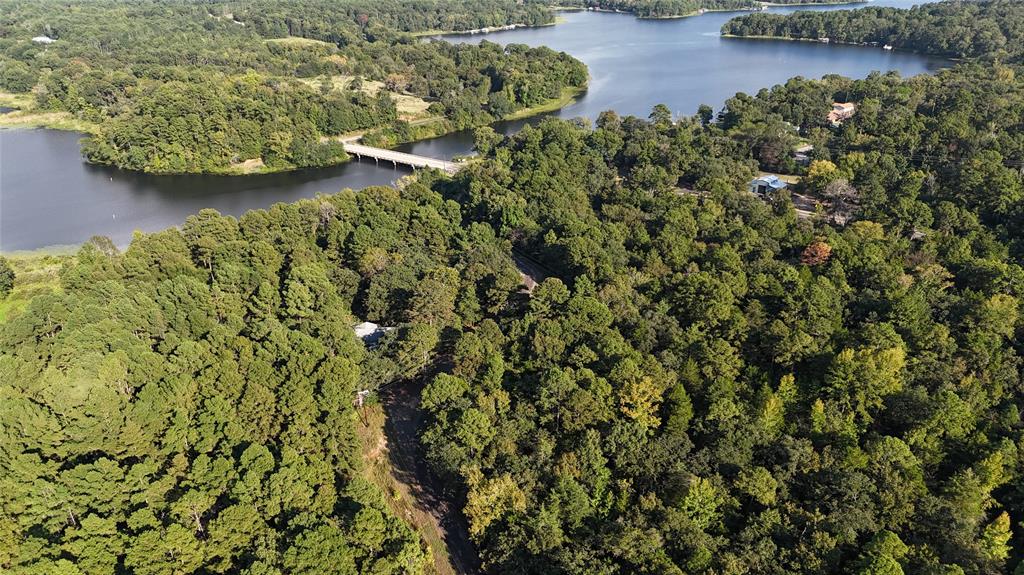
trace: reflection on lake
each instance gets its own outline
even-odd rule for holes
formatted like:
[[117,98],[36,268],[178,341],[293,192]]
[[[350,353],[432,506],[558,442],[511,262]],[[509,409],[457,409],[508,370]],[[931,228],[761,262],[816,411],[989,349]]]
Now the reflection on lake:
[[127,244],[134,229],[153,231],[180,224],[189,215],[205,207],[238,216],[248,210],[315,196],[319,193],[333,193],[347,187],[358,188],[374,185],[386,185],[411,172],[402,168],[378,167],[372,162],[364,163],[354,162],[323,169],[241,177],[197,175],[157,176],[86,164],[79,154],[80,134],[50,130],[0,130],[0,247],[5,251],[36,248],[40,246],[81,243],[93,235],[107,235],[119,245]]
[[[906,76],[931,71],[943,66],[945,61],[913,54],[864,47],[720,38],[720,25],[738,13],[712,13],[678,20],[640,20],[628,15],[587,12],[563,13],[564,23],[551,27],[445,38],[457,42],[489,41],[547,46],[570,53],[588,64],[592,78],[588,92],[575,103],[553,115],[594,117],[603,110],[646,116],[654,105],[662,102],[679,114],[692,114],[702,102],[717,107],[738,91],[755,92],[795,76],[818,77],[831,73],[860,78],[875,70],[897,70]],[[350,188],[389,184],[409,171],[367,162],[282,174],[246,176],[151,176],[84,164],[78,148],[79,134],[49,130],[0,130],[0,250],[9,251],[83,242],[93,235],[106,235],[122,246],[130,240],[133,230],[153,231],[180,224],[186,216],[208,207],[236,216],[253,209]],[[402,146],[402,150],[443,159],[469,152],[473,143],[470,131]],[[518,130],[525,122],[501,123],[495,127],[506,134]],[[871,4],[908,7],[916,2],[905,0],[875,1]],[[773,9],[779,13],[802,9],[834,9],[838,7],[793,7]]]

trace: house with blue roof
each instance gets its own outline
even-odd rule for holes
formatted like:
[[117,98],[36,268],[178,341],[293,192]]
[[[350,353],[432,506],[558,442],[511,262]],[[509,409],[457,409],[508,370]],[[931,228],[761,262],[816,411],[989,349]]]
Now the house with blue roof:
[[775,175],[764,175],[753,180],[749,184],[749,188],[750,192],[759,195],[767,195],[773,191],[787,188],[788,184]]

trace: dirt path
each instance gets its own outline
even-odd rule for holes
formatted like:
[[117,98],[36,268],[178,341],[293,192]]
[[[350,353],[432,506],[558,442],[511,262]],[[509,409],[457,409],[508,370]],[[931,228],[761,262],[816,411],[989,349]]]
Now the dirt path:
[[418,439],[423,425],[423,416],[419,406],[421,392],[424,384],[418,381],[393,386],[381,392],[381,399],[387,416],[384,428],[387,440],[388,453],[394,477],[402,490],[410,497],[418,511],[433,524],[431,530],[437,533],[447,549],[433,549],[439,561],[435,561],[439,573],[451,572],[462,575],[479,574],[479,560],[475,546],[469,538],[468,526],[457,507],[450,502],[453,494],[445,492],[444,486],[439,484],[429,468]]
[[[819,201],[810,196],[799,194],[793,192],[790,197],[797,215],[799,218],[808,219],[817,216],[817,207]],[[674,190],[677,195],[686,195],[705,196],[709,192],[695,190],[687,188],[677,187]]]
[[816,212],[819,202],[811,196],[801,194],[793,193],[791,195],[791,199],[798,216],[804,218],[810,218],[816,215]]
[[519,272],[527,293],[531,293],[536,286],[550,275],[543,265],[533,259],[518,251],[513,250],[512,256],[515,264]]

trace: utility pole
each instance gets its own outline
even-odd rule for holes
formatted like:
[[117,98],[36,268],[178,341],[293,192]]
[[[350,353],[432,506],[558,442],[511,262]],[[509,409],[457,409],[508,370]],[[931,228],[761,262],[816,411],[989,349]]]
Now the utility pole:
[[369,394],[371,390],[361,390],[357,391],[355,403],[362,422],[364,426],[368,426],[368,422],[364,405],[365,399]]

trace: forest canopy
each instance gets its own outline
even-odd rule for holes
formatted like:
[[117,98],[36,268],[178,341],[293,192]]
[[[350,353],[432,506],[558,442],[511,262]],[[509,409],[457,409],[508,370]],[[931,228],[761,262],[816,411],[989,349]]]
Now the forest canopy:
[[[418,391],[426,422],[419,439],[427,462],[461,512],[486,574],[696,574],[1019,575],[1024,572],[1024,321],[1024,74],[996,51],[932,75],[798,78],[678,120],[661,104],[646,119],[603,112],[596,121],[546,119],[507,138],[486,127],[475,131],[479,157],[454,176],[425,171],[397,187],[347,191],[229,217],[205,209],[176,228],[136,236],[125,251],[95,237],[62,267],[57,285],[33,294],[0,322],[0,570],[16,574],[59,573],[424,573],[433,551],[361,471],[354,404],[364,393],[395,385]],[[792,188],[755,196],[746,186],[764,170],[793,178]],[[363,320],[391,327],[373,350],[354,336],[352,327]],[[834,102],[853,102],[857,111],[837,124],[827,118]],[[537,283],[531,290],[515,263],[526,258]],[[796,144],[810,145],[806,167],[793,161]],[[7,274],[16,292],[28,274]],[[996,2],[977,9],[1001,17]],[[818,204],[798,212],[796,199]]]
[[[456,282],[448,290],[472,281],[508,292],[519,282],[504,244],[483,228],[461,229],[458,208],[419,184],[401,195],[390,187],[353,192],[250,212],[238,220],[207,210],[190,217],[181,228],[137,236],[123,254],[103,237],[87,243],[60,273],[60,291],[42,293],[0,326],[0,568],[6,573],[215,573],[404,574],[424,572],[431,552],[410,527],[391,512],[387,495],[364,477],[355,432],[354,399],[358,390],[377,387],[388,373],[416,373],[443,326],[428,320],[420,300],[438,295],[417,290],[417,281],[425,275]],[[356,314],[400,327],[401,341],[373,358],[351,330]]]
[[[874,75],[865,80],[793,80],[757,95],[732,98],[712,123],[697,118],[674,124],[666,110],[655,109],[647,121],[604,114],[593,129],[553,122],[518,133],[490,154],[493,160],[459,174],[466,190],[461,202],[559,275],[536,288],[527,309],[499,324],[502,332],[464,334],[455,346],[454,365],[425,388],[424,404],[435,420],[423,439],[437,472],[463,482],[466,515],[489,573],[1011,573],[1020,563],[1022,392],[1019,343],[1021,289],[1022,115],[1024,85],[1003,69],[964,67],[930,76]],[[852,216],[843,227],[796,216],[785,192],[765,203],[740,190],[759,165],[757,142],[783,121],[817,135],[807,189],[840,185],[853,189]],[[861,111],[837,129],[824,127],[831,101],[858,101]]]
[[[1024,202],[1023,82],[1003,67],[962,66],[933,76],[796,79],[753,96],[737,95],[718,112],[675,121],[663,106],[644,119],[604,113],[595,125],[550,119],[506,139],[479,132],[484,157],[452,178],[426,175],[399,190],[349,191],[231,218],[204,210],[179,228],[137,237],[123,254],[101,239],[88,243],[62,273],[60,291],[39,295],[0,325],[0,404],[5,433],[0,438],[4,535],[0,565],[12,573],[175,569],[182,572],[417,572],[427,552],[414,533],[382,504],[379,492],[359,481],[351,440],[355,390],[427,382],[421,398],[429,419],[421,438],[427,459],[463,512],[487,573],[1013,573],[1020,563],[1024,432],[1020,352]],[[814,137],[815,157],[801,191],[844,189],[820,214],[800,218],[785,191],[762,201],[745,190],[785,122]],[[364,319],[395,327],[375,351],[366,351],[348,327]],[[534,258],[550,276],[525,294],[512,261],[520,254]],[[833,100],[859,102],[859,112],[835,129],[824,118]],[[840,226],[827,213],[842,208],[848,216]]]
[[819,12],[803,11],[786,15],[756,13],[731,20],[722,27],[723,33],[738,36],[755,36],[809,39],[827,38],[831,41],[860,44],[889,45],[896,48],[955,58],[984,58],[1020,63],[1024,53],[1024,4],[1011,0],[995,0],[973,1],[951,0],[942,2],[923,4],[907,9],[884,7],[868,7],[863,9]]

